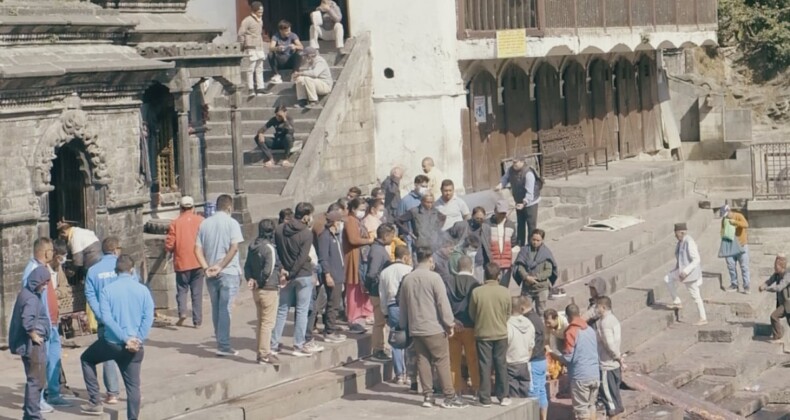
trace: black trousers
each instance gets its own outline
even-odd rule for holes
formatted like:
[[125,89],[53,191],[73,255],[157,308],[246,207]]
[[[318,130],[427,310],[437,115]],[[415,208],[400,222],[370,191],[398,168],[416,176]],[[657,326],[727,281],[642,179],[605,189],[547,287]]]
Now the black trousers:
[[335,281],[335,286],[330,288],[331,287],[324,286],[326,295],[326,307],[324,321],[324,334],[332,334],[339,331],[338,320],[344,302],[343,295],[343,284],[336,280]]
[[256,136],[256,143],[263,154],[266,162],[274,159],[272,149],[279,149],[284,150],[286,160],[290,158],[292,149],[294,144],[294,139],[293,135],[287,134],[286,135],[272,138],[268,138],[263,141],[259,141]]
[[96,404],[101,402],[99,386],[96,371],[96,365],[112,360],[116,362],[120,370],[125,385],[127,396],[127,416],[129,420],[135,420],[139,419],[141,390],[141,366],[144,356],[144,350],[142,346],[138,352],[132,353],[126,350],[123,345],[108,342],[104,338],[100,338],[85,350],[81,356],[81,362],[83,375],[90,402]]
[[297,52],[295,52],[290,55],[271,53],[268,56],[268,61],[270,66],[272,70],[275,75],[279,75],[279,70],[285,69],[289,69],[296,70],[300,67],[301,63],[302,56]]
[[477,340],[476,345],[480,375],[480,385],[478,397],[480,402],[484,404],[491,404],[491,375],[493,370],[495,374],[495,385],[494,394],[501,400],[509,396],[508,383],[508,372],[506,358],[508,340],[506,339],[491,341],[485,341]]
[[28,355],[22,357],[26,378],[24,393],[23,420],[38,420],[43,419],[40,410],[41,390],[46,388],[46,367],[47,359],[44,345],[32,344]]
[[537,228],[538,208],[539,204],[535,204],[516,211],[517,219],[517,231],[518,245],[523,248],[527,242],[528,242],[532,232]]
[[527,398],[528,396],[531,384],[530,383],[531,375],[529,371],[529,363],[524,363],[522,364],[508,364],[507,367],[508,373],[509,395],[518,398]]
[[[320,284],[313,288],[313,293],[312,302],[308,314],[308,318],[305,337],[306,342],[313,340],[313,330],[316,324],[318,314],[324,314],[327,304],[327,296],[324,285]],[[324,322],[326,323],[326,318],[324,318]]]
[[608,416],[614,416],[625,412],[620,393],[620,388],[622,381],[622,373],[620,368],[612,370],[601,371],[601,382],[599,390],[599,399],[604,405]]

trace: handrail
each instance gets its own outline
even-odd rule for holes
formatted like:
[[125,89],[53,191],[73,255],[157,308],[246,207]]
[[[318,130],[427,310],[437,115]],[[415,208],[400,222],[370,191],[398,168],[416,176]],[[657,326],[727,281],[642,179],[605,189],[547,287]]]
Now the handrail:
[[485,37],[492,36],[496,31],[511,29],[524,29],[528,36],[542,36],[545,31],[574,32],[584,28],[656,28],[664,26],[695,26],[699,28],[706,28],[717,25],[717,0],[456,0],[459,39]]

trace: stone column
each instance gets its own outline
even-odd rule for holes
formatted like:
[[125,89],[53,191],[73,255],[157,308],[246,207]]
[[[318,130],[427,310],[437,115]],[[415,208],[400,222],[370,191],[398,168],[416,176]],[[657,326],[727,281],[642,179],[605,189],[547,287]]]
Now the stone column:
[[231,128],[231,138],[233,167],[234,203],[234,211],[233,216],[242,225],[250,225],[252,221],[247,204],[247,198],[244,189],[244,174],[243,170],[244,164],[242,129],[242,116],[238,108],[241,101],[241,93],[238,88],[234,88],[230,93],[231,99],[230,106]]
[[176,112],[178,116],[178,131],[177,135],[178,147],[179,180],[178,181],[180,191],[182,196],[187,195],[194,197],[195,191],[192,189],[194,172],[192,156],[193,156],[192,143],[190,140],[189,125],[190,95],[191,91],[182,91],[180,92],[173,92]]

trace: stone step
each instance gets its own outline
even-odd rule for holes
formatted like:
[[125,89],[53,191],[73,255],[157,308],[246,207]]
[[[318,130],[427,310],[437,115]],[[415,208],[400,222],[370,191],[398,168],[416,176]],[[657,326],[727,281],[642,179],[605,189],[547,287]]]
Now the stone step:
[[[506,407],[495,405],[486,408],[471,404],[467,408],[452,410],[437,408],[428,409],[421,407],[423,396],[406,393],[403,387],[383,383],[343,398],[339,398],[329,402],[284,418],[281,420],[347,420],[350,416],[356,419],[375,419],[395,417],[407,419],[448,420],[466,419],[485,420],[508,420],[512,419],[533,420],[539,420],[539,409],[537,403],[534,399],[513,399],[513,403]],[[473,400],[466,399],[470,404]]]
[[[207,144],[207,153],[214,152],[223,152],[232,153],[232,138],[229,134],[217,135],[211,134],[213,135],[207,135],[205,139]],[[244,152],[259,151],[255,143],[253,134],[248,136],[244,136],[242,140],[242,148]],[[293,153],[300,149],[309,136],[309,133],[303,132],[294,134],[294,147],[292,151]],[[273,134],[265,135],[265,138],[269,139],[273,138]],[[249,162],[253,163],[254,159]]]
[[703,367],[693,366],[689,369],[659,369],[675,359],[677,355],[695,344],[697,331],[696,327],[686,324],[673,324],[670,328],[657,334],[638,346],[629,353],[626,360],[626,364],[636,371],[649,374],[660,382],[670,384],[677,388],[702,375]]
[[778,404],[769,404],[756,413],[748,417],[749,420],[790,420],[790,405]]
[[696,378],[679,389],[695,398],[708,401],[713,403],[717,403],[727,397],[734,393],[735,389],[732,379],[704,375],[698,378]]
[[276,220],[278,217],[280,210],[287,207],[293,208],[295,205],[293,198],[289,197],[284,197],[278,194],[248,194],[248,206],[253,221],[258,221],[264,218],[272,218]]
[[546,238],[560,238],[577,231],[583,226],[583,221],[577,219],[573,219],[558,217],[554,217],[540,223],[539,228],[543,229],[546,233]]
[[651,405],[643,409],[626,417],[627,420],[644,420],[648,419],[653,420],[684,420],[685,413],[683,409],[668,405]]
[[[241,114],[242,121],[268,121],[274,114],[274,106],[268,107],[264,107],[260,105],[244,103],[237,109]],[[295,119],[308,119],[317,118],[320,114],[321,107],[313,109],[305,109],[297,107],[293,107],[288,109],[288,114]],[[209,111],[209,121],[224,122],[230,123],[230,108],[212,107]],[[264,100],[272,96],[266,96],[253,99],[250,101]],[[294,97],[293,101],[297,100]]]
[[[245,190],[248,182],[253,182],[261,180],[266,181],[279,181],[283,182],[287,181],[287,176],[292,168],[284,168],[280,166],[269,168],[259,165],[254,166],[244,166]],[[211,166],[206,169],[210,182],[225,180],[232,180],[232,171],[233,167],[229,165],[217,165]]]
[[[247,179],[244,183],[244,189],[247,194],[274,194],[279,195],[282,191],[287,181],[284,179]],[[224,180],[209,180],[207,183],[207,187],[209,194],[232,193],[234,189],[232,179]]]
[[[227,136],[231,135],[231,124],[228,122],[210,122],[205,123],[211,136]],[[266,122],[266,120],[254,121],[256,120],[244,120],[242,123],[242,135],[246,138],[253,138]],[[315,124],[315,118],[294,118],[293,122],[294,126],[294,133],[309,133]],[[266,134],[273,135],[273,130],[271,127]]]
[[767,395],[767,403],[785,405],[790,409],[790,386],[788,380],[788,371],[790,371],[790,363],[784,362],[764,371],[759,376],[744,387],[757,388],[756,392]]
[[391,364],[363,361],[357,361],[350,364],[262,390],[205,410],[200,410],[176,417],[172,420],[213,420],[215,415],[224,411],[244,413],[242,419],[277,420],[340,398],[346,397],[391,379]]
[[698,342],[717,343],[741,343],[752,339],[752,329],[736,326],[726,324],[722,325],[714,325],[710,324],[698,329]]
[[586,218],[587,216],[586,206],[581,204],[559,203],[553,207],[555,214],[560,217],[575,218],[580,218],[578,219]]
[[761,410],[765,406],[767,406],[768,398],[765,394],[743,391],[737,391],[732,395],[728,396],[725,400],[720,402],[721,406],[726,409],[744,417],[749,416]]
[[632,415],[641,411],[650,406],[652,402],[651,395],[641,392],[621,389],[621,397],[623,405],[625,409],[624,416]]

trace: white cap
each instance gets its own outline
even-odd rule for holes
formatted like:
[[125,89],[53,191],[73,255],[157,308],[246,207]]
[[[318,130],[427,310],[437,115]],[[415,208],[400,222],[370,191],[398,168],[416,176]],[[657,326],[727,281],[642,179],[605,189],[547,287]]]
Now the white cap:
[[194,200],[192,197],[188,196],[183,196],[180,201],[180,207],[185,208],[193,208],[194,206]]

